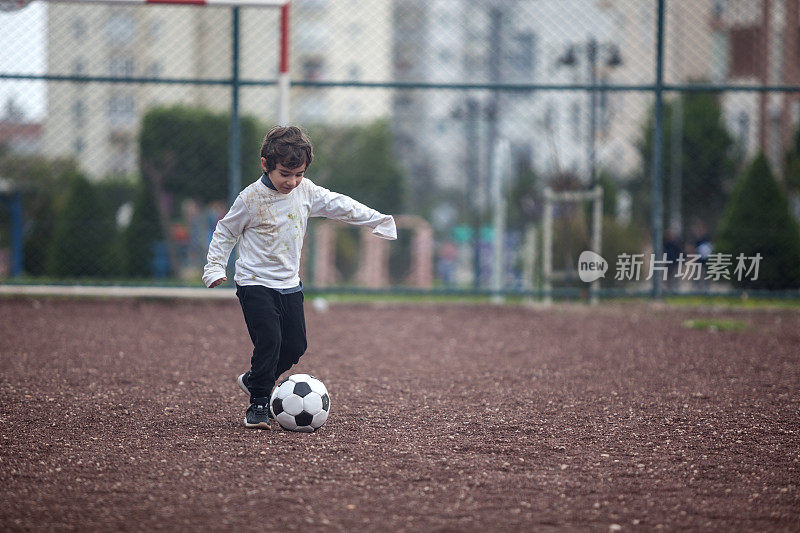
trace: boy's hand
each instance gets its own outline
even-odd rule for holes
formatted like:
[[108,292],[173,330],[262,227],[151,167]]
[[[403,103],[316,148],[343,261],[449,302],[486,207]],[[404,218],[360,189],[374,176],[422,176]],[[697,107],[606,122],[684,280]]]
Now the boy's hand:
[[211,283],[212,284],[208,287],[210,288],[213,288],[221,284],[222,282],[227,281],[227,277],[223,277],[219,279],[218,279]]

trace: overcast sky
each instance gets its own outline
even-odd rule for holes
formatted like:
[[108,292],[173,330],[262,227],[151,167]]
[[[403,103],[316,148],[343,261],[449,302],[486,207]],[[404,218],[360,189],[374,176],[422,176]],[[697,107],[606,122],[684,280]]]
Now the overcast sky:
[[[30,4],[22,10],[11,12],[0,11],[0,73],[15,74],[40,74],[46,71],[45,35],[47,6],[45,2],[38,1]],[[40,81],[12,81],[0,79],[0,118],[4,117],[6,103],[9,97],[13,97],[17,105],[22,108],[28,118],[34,120],[43,119],[46,108],[46,92],[45,83]]]

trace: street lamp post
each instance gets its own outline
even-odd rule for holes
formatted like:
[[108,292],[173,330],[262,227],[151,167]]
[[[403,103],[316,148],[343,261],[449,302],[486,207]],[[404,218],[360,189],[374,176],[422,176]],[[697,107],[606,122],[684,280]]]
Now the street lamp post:
[[576,50],[580,50],[584,46],[587,58],[589,86],[589,109],[590,113],[588,142],[587,147],[587,154],[589,181],[589,187],[593,188],[596,184],[596,133],[597,111],[597,69],[598,55],[603,50],[607,51],[605,66],[612,68],[619,66],[622,62],[618,47],[614,44],[601,44],[592,36],[584,45],[571,45],[559,60],[562,65],[570,67],[577,65]]

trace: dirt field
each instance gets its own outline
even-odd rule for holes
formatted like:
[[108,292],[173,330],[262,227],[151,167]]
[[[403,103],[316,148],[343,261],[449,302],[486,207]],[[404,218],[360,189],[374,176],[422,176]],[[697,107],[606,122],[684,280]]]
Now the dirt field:
[[[98,301],[2,299],[0,303],[0,484],[0,530],[349,530],[429,531],[504,530],[800,530],[800,313],[790,311],[706,312],[637,306],[555,307],[548,310],[490,306],[336,305],[323,314],[306,305],[311,347],[296,369],[320,376],[331,393],[331,418],[315,435],[249,430],[241,426],[247,399],[236,386],[235,376],[249,365],[250,343],[237,302]],[[710,332],[683,327],[684,319],[712,317],[741,321],[742,330]]]

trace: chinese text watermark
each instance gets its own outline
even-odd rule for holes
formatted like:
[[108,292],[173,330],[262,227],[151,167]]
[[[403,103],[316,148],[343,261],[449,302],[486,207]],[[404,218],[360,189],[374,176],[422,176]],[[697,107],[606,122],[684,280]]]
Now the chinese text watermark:
[[[646,254],[632,254],[622,253],[616,258],[614,279],[618,281],[639,281],[645,273],[645,280],[650,280],[655,276],[660,276],[664,281],[671,277],[687,281],[696,280],[709,280],[713,281],[728,280],[757,280],[762,257],[759,252],[752,256],[746,256],[741,253],[734,258],[733,254],[721,253],[712,253],[705,257],[698,254],[681,254],[674,260],[667,259],[667,254],[662,254],[662,259],[657,259],[654,254],[649,254],[649,261],[645,261]],[[608,269],[608,262],[600,255],[590,251],[583,251],[579,257],[578,271],[581,281],[591,282],[603,277]]]

